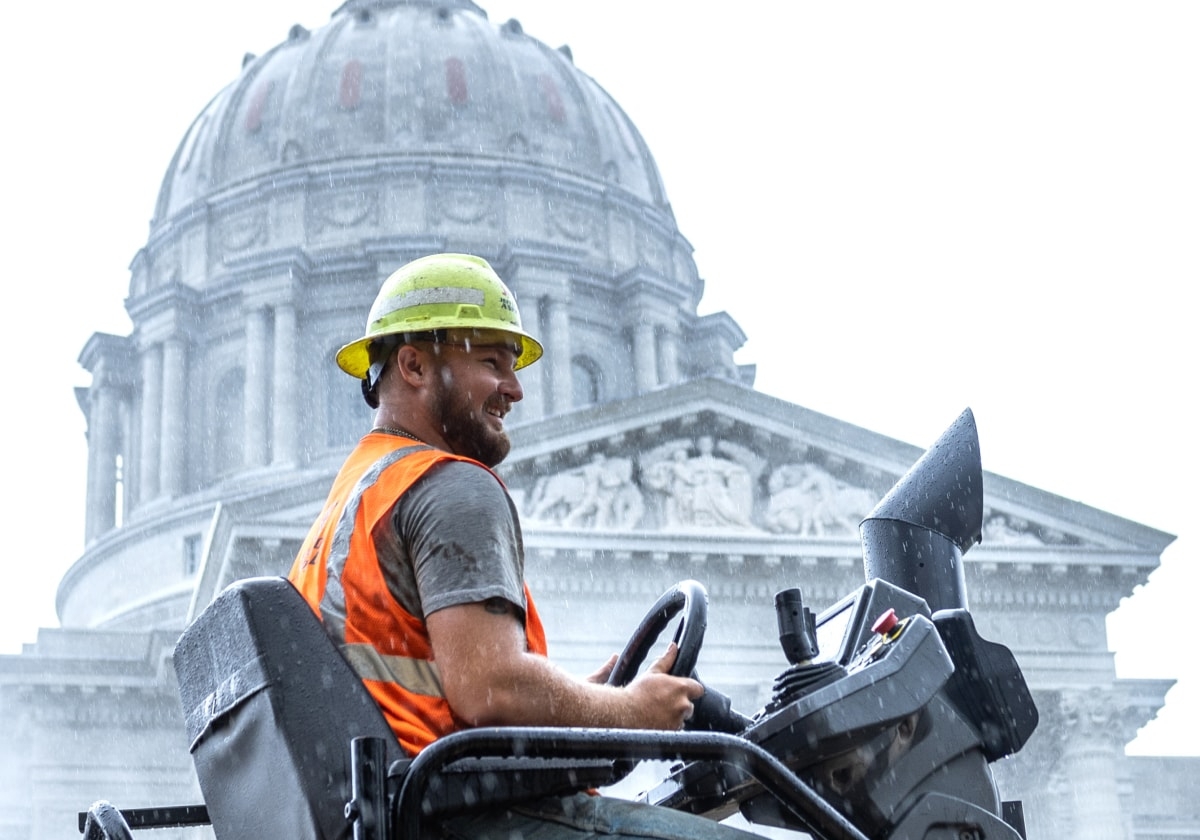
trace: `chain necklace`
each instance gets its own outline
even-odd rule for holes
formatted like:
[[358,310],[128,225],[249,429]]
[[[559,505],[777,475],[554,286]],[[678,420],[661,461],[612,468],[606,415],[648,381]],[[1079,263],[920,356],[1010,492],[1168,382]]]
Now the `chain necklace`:
[[372,429],[372,432],[381,432],[406,438],[421,444],[428,445],[423,440],[412,434],[402,429],[386,426],[377,426]]

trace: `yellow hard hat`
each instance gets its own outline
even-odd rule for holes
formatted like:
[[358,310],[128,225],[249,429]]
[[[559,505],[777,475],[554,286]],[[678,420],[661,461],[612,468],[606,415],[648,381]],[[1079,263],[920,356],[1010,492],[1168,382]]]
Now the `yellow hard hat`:
[[369,345],[383,336],[422,333],[443,330],[473,330],[502,333],[514,339],[519,348],[515,369],[524,368],[542,356],[542,345],[522,328],[519,311],[512,293],[484,258],[471,255],[447,253],[422,257],[399,268],[384,282],[369,313],[365,336],[342,347],[335,356],[338,366],[351,376],[365,380],[371,365]]

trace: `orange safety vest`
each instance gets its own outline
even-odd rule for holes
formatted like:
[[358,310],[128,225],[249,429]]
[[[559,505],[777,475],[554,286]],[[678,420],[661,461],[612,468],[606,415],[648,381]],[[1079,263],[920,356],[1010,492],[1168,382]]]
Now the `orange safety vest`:
[[[371,534],[378,523],[390,515],[398,498],[434,465],[448,460],[475,461],[383,433],[372,433],[363,437],[342,466],[320,515],[308,533],[288,577],[325,624],[327,630],[372,695],[404,749],[412,756],[436,739],[464,727],[444,697],[425,622],[404,610],[389,592]],[[546,656],[545,633],[526,585],[525,632],[528,651]]]

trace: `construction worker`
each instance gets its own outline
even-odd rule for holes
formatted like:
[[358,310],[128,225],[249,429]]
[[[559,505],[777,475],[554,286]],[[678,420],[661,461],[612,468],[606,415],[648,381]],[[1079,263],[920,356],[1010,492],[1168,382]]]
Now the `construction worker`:
[[[522,540],[516,509],[500,479],[491,471],[510,451],[504,418],[523,394],[516,373],[542,356],[542,346],[523,328],[514,296],[484,259],[464,254],[436,254],[405,264],[385,281],[368,316],[365,335],[337,352],[338,367],[361,381],[364,397],[375,410],[374,426],[349,455],[289,574],[372,694],[404,749],[414,755],[437,738],[465,727],[519,725],[680,729],[704,689],[697,681],[669,675],[674,647],[625,688],[604,685],[616,656],[585,681],[568,674],[547,659],[545,635],[525,580]],[[540,837],[574,838],[627,833],[641,837],[749,837],[700,817],[584,793],[516,808],[445,819],[442,830],[450,837],[516,836],[536,826]]]

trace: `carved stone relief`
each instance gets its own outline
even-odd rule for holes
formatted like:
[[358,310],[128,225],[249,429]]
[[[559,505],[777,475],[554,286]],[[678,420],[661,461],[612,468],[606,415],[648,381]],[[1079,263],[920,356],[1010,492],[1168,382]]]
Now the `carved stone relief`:
[[1124,711],[1113,692],[1099,687],[1093,687],[1088,689],[1070,690],[1062,692],[1060,711],[1063,722],[1061,737],[1067,742],[1074,744],[1078,742],[1099,741],[1117,748],[1124,745],[1126,739],[1123,722]]
[[587,463],[542,476],[523,495],[517,487],[513,498],[520,498],[523,515],[529,520],[572,528],[631,529],[638,527],[688,529],[758,529],[752,522],[754,476],[761,460],[745,448],[704,435],[696,440],[676,439],[636,457],[594,453]]
[[561,202],[547,202],[546,211],[549,223],[547,226],[549,234],[560,233],[569,239],[578,242],[588,240],[590,236],[595,230],[593,215],[589,212],[568,201]]
[[335,193],[324,193],[314,197],[312,205],[311,228],[313,233],[319,233],[330,228],[347,229],[356,227],[366,222],[374,224],[378,221],[380,202],[379,192],[375,190],[367,191],[355,190]]
[[669,251],[657,236],[643,229],[638,236],[638,254],[640,262],[654,271],[665,274],[669,271],[670,267]]
[[843,482],[821,467],[812,463],[795,463],[782,466],[773,472],[768,482],[769,500],[764,520],[767,529],[777,533],[785,533],[816,537],[835,535],[857,534],[859,524],[878,502],[878,495],[872,491]]
[[1052,545],[1082,545],[1086,543],[1077,537],[1027,520],[1021,517],[1008,513],[1001,513],[994,510],[984,508],[983,544],[990,545],[1021,546],[1038,547]]
[[984,522],[983,531],[983,543],[988,545],[1041,546],[1047,544],[1037,534],[1030,530],[1026,522],[1010,515],[992,512]]
[[465,224],[482,225],[495,229],[499,226],[501,217],[500,201],[503,195],[502,191],[496,189],[479,188],[475,189],[435,189],[431,191],[429,209],[430,222],[437,227],[447,221]]
[[1107,638],[1103,618],[1086,614],[1073,616],[1070,621],[1067,630],[1068,636],[1074,646],[1082,650],[1107,650]]
[[691,455],[685,446],[673,447],[666,458],[642,465],[643,484],[662,498],[663,524],[669,527],[728,528],[754,528],[750,518],[753,501],[753,484],[749,470],[740,464],[714,454],[715,444],[713,437],[703,436],[696,441],[697,454]]
[[526,515],[533,519],[558,524],[564,527],[628,530],[636,527],[642,518],[645,508],[642,492],[633,480],[633,462],[631,458],[609,457],[595,452],[591,461],[579,467],[555,473],[538,480],[526,505]]
[[222,221],[218,240],[226,251],[231,252],[242,251],[266,241],[267,235],[267,220],[265,208],[260,206],[248,211],[231,215]]

